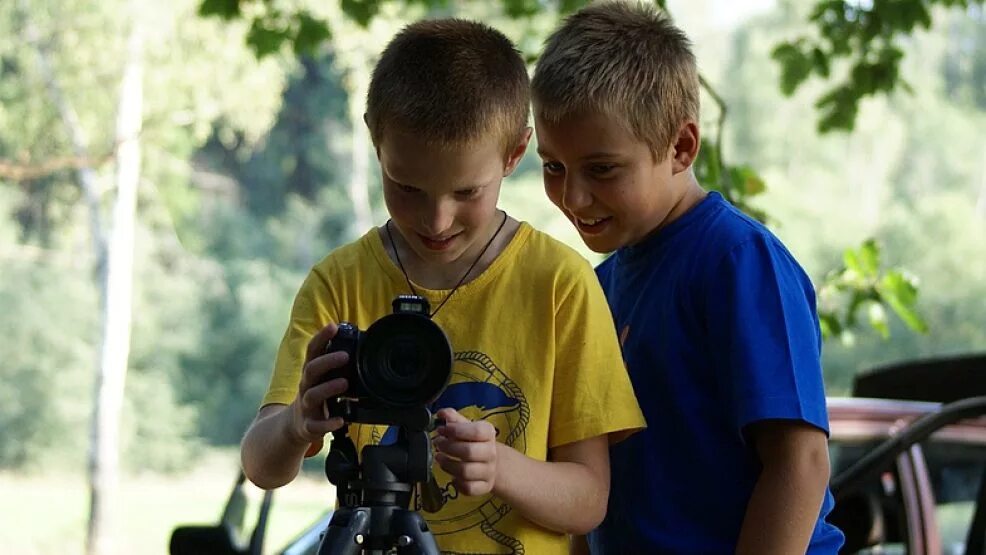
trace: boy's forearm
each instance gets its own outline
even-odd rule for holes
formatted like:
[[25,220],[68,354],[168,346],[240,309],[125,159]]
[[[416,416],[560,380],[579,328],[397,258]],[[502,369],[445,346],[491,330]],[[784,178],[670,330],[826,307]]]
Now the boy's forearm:
[[256,485],[264,489],[273,489],[289,483],[297,476],[309,444],[293,439],[289,431],[290,419],[290,407],[281,405],[279,410],[272,411],[268,414],[261,414],[251,425],[241,443],[241,463],[247,478]]
[[737,554],[778,555],[806,552],[814,528],[818,518],[828,481],[828,466],[827,461],[814,463],[809,461],[799,466],[769,470],[765,468],[757,482],[746,511],[737,546]]
[[[497,474],[493,492],[529,520],[549,529],[570,534],[584,534],[595,528],[602,520],[605,514],[609,489],[608,468],[608,453],[605,468],[599,469],[579,462],[563,461],[537,461],[503,444],[497,443]],[[606,443],[606,437],[589,439]]]

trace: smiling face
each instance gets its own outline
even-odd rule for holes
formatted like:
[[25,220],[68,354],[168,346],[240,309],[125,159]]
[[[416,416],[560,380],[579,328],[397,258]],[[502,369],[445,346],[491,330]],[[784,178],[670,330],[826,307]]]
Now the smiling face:
[[543,178],[547,196],[573,222],[587,246],[594,251],[604,253],[639,242],[654,231],[677,218],[700,199],[702,192],[688,170],[697,148],[692,153],[691,142],[697,143],[697,131],[692,124],[686,124],[672,146],[655,157],[646,143],[636,137],[613,119],[600,112],[568,116],[556,122],[547,121],[540,116],[536,118],[538,152],[543,162]]
[[453,265],[462,260],[472,261],[481,251],[500,223],[496,206],[502,179],[512,172],[526,148],[527,138],[509,154],[504,154],[502,141],[490,136],[460,145],[438,146],[426,143],[419,136],[394,129],[385,133],[377,149],[382,175],[384,198],[393,223],[409,248],[419,261],[426,264]]

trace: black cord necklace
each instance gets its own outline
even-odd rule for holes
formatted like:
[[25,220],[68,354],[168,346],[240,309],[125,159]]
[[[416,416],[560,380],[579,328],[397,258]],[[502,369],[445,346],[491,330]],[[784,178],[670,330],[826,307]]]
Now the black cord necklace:
[[[432,318],[444,306],[449,299],[464,282],[481,259],[498,235],[504,226],[508,217],[506,212],[504,211],[503,219],[495,232],[483,248],[479,255],[473,262],[457,283],[430,315]],[[407,272],[402,263],[392,236],[390,228],[391,220],[388,220],[385,225],[385,229],[396,259],[398,265],[401,270],[410,289],[414,295],[420,296],[410,279]]]

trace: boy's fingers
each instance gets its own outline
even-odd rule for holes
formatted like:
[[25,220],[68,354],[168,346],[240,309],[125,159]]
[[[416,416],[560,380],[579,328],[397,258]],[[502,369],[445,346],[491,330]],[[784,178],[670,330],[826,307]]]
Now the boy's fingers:
[[337,324],[331,322],[313,335],[308,344],[306,354],[306,361],[310,361],[325,353],[325,349],[329,342],[335,335],[338,329]]
[[436,441],[435,446],[438,452],[466,462],[476,462],[487,463],[495,460],[495,446],[490,442],[468,442],[452,441],[447,439],[443,441]]
[[345,366],[349,359],[348,353],[342,352],[336,352],[319,356],[309,361],[304,365],[302,379],[303,389],[311,388],[316,384],[325,380],[333,371]]
[[348,388],[348,380],[341,378],[336,378],[310,388],[303,394],[302,401],[302,405],[305,411],[311,411],[317,409],[320,411],[322,406],[326,400],[336,397],[345,392]]
[[479,480],[485,477],[480,469],[482,465],[478,463],[474,463],[458,461],[446,455],[437,456],[436,454],[435,459],[445,472],[461,480]]
[[469,422],[469,420],[455,410],[451,408],[443,408],[436,413],[436,417],[443,419],[446,423],[461,422]]
[[447,423],[444,427],[439,430],[440,435],[452,439],[460,441],[477,442],[485,442],[494,441],[496,437],[496,430],[492,425],[485,421],[475,422],[467,422]]
[[[444,471],[452,476],[457,491],[465,495],[473,496],[486,494],[492,491],[493,483],[492,478],[486,475],[481,467],[484,466],[473,463],[462,463],[441,455],[436,455],[436,460]],[[481,476],[475,479],[470,476]]]
[[326,434],[340,429],[344,423],[342,418],[338,417],[333,417],[326,420],[306,419],[305,424],[305,431],[315,437],[320,438]]

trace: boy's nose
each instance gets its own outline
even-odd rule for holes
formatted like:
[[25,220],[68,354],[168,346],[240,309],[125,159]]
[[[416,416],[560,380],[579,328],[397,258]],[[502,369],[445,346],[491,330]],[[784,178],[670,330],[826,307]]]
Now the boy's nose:
[[429,234],[435,236],[439,235],[448,230],[451,225],[453,217],[453,210],[445,202],[437,202],[432,205],[429,210],[424,216],[422,223],[425,231]]
[[566,177],[563,193],[562,203],[565,208],[572,211],[584,208],[592,204],[592,197],[586,187],[578,179]]

